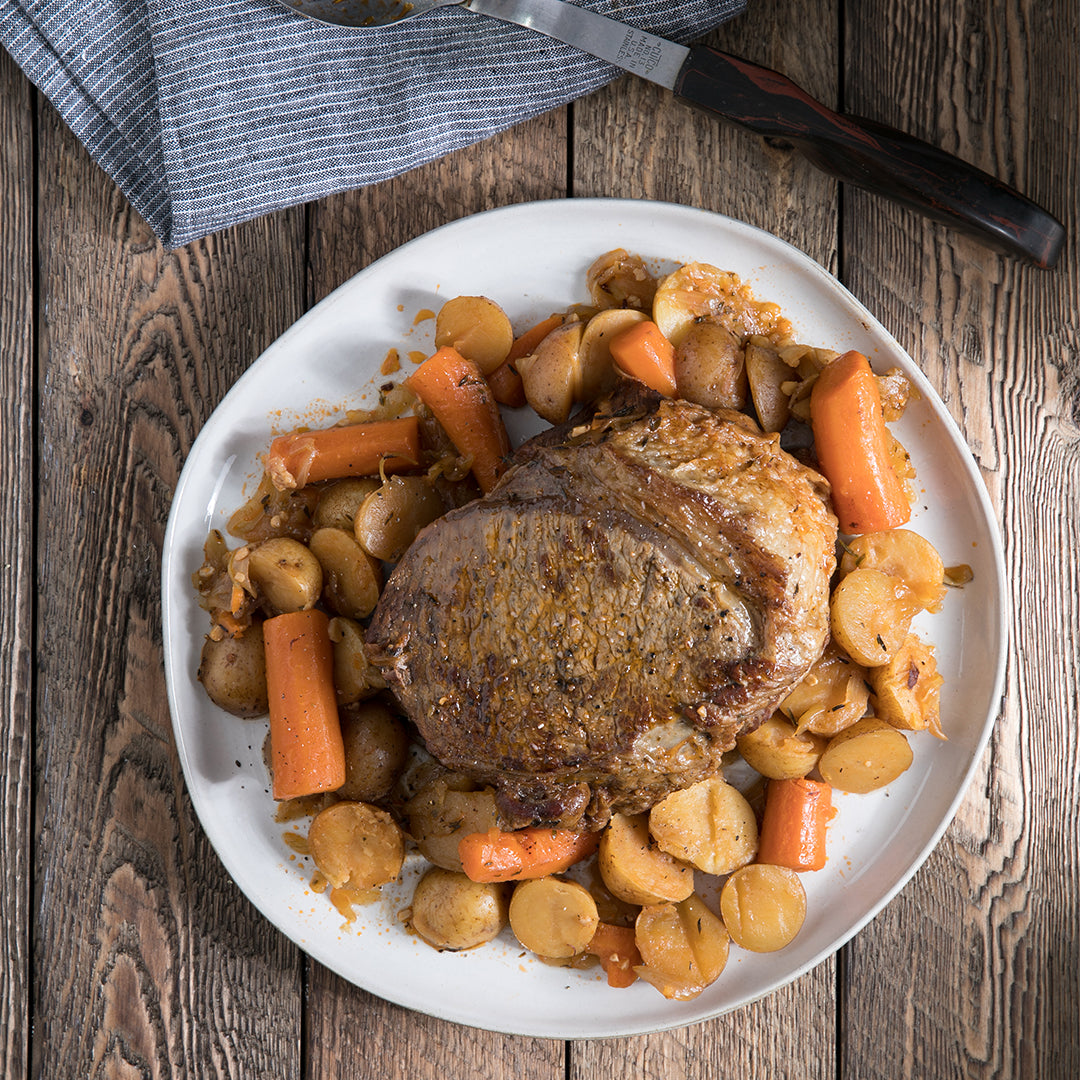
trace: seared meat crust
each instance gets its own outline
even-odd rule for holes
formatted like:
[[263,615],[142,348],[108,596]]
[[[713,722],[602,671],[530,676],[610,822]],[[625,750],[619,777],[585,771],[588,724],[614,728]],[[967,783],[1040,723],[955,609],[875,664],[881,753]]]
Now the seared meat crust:
[[522,446],[500,484],[487,497],[451,512],[421,533],[389,578],[367,634],[369,653],[435,758],[496,788],[506,827],[540,823],[596,829],[615,811],[639,812],[669,793],[715,773],[738,735],[764,721],[819,656],[828,640],[828,585],[835,563],[836,526],[822,478],[781,450],[778,440],[698,406],[634,388],[617,392],[590,419],[554,430]]

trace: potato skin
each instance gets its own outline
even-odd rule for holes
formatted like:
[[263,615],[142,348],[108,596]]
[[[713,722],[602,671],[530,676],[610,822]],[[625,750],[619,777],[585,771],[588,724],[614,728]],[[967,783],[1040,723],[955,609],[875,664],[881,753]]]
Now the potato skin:
[[264,643],[261,623],[255,622],[239,637],[225,636],[220,641],[208,636],[203,646],[197,676],[213,703],[235,716],[246,718],[265,716],[268,711]]
[[341,722],[346,764],[346,783],[337,791],[343,798],[364,802],[375,802],[388,797],[406,762],[409,746],[409,736],[404,724],[384,703],[371,701],[341,711]]
[[427,871],[416,887],[412,901],[411,924],[418,934],[435,948],[447,950],[463,950],[488,942],[498,935],[507,924],[509,887],[504,884],[484,884],[473,882],[463,874],[436,867]]
[[423,855],[436,866],[457,872],[463,871],[457,848],[461,838],[469,833],[485,831],[499,824],[494,795],[491,790],[474,790],[470,782],[460,775],[451,773],[439,776],[423,785],[406,804],[404,810],[409,832]]

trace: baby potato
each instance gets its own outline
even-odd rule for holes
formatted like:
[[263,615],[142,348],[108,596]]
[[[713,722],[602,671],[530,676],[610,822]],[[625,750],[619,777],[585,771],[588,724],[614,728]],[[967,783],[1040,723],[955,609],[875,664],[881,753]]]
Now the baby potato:
[[334,681],[339,705],[354,704],[386,688],[386,684],[378,668],[369,661],[364,650],[364,633],[362,625],[355,620],[340,615],[330,619],[328,630],[334,653]]
[[323,810],[313,820],[308,833],[309,848],[315,864],[333,888],[368,889],[393,881],[399,876],[404,861],[404,843],[400,830],[388,813],[362,802],[341,801]]
[[781,713],[775,713],[754,731],[737,739],[737,748],[743,758],[752,768],[769,779],[791,779],[805,777],[816,765],[828,741],[826,737],[809,731],[797,732],[796,727]]
[[763,432],[778,432],[783,430],[790,416],[789,396],[781,389],[784,383],[793,380],[795,373],[774,349],[754,344],[747,344],[745,352],[746,375],[752,400]]
[[719,977],[727,963],[730,937],[722,921],[695,893],[683,901],[643,907],[635,922],[635,941],[644,963],[634,968],[635,972],[668,999],[688,1000],[696,997]]
[[653,303],[653,320],[667,339],[677,348],[692,325],[701,319],[719,316],[731,294],[738,286],[738,277],[705,263],[688,263],[680,267],[659,282]]
[[409,737],[403,722],[382,702],[367,702],[340,711],[346,768],[346,780],[337,793],[345,799],[363,802],[373,802],[387,797],[405,766],[409,748]]
[[651,808],[649,815],[649,830],[660,849],[675,858],[713,875],[723,875],[751,861],[756,854],[758,843],[758,828],[753,810],[744,796],[720,777],[713,777],[671,794]]
[[469,780],[457,774],[441,774],[422,785],[406,804],[404,810],[409,832],[423,855],[436,866],[461,873],[462,866],[457,847],[462,837],[471,833],[484,832],[499,824],[494,795],[491,790],[475,790]]
[[503,884],[484,884],[473,882],[463,874],[433,866],[416,885],[411,907],[411,925],[421,937],[435,948],[449,950],[468,949],[492,940],[503,930],[508,920],[508,887]]
[[674,372],[679,397],[709,408],[726,408],[741,410],[745,406],[748,386],[744,350],[738,338],[730,329],[711,319],[704,319],[691,324],[675,351]]
[[210,698],[216,705],[235,716],[248,718],[266,715],[268,711],[268,701],[262,624],[256,621],[238,637],[226,636],[220,640],[208,636],[203,646],[197,676]]
[[449,300],[442,306],[436,318],[435,339],[436,348],[450,346],[467,359],[475,363],[484,375],[492,374],[506,359],[514,340],[511,323],[507,315],[497,303],[483,296],[459,296]]
[[377,603],[382,582],[381,565],[363,550],[355,538],[343,529],[323,528],[314,532],[309,543],[310,548],[321,566],[324,580],[323,594],[327,603],[337,614],[355,619],[363,618],[370,614]]
[[739,946],[752,952],[771,952],[783,948],[795,938],[804,923],[806,914],[806,899],[805,890],[797,873],[785,867],[763,864],[753,864],[738,869],[729,876],[720,896],[721,916],[731,938]]
[[602,881],[614,896],[629,903],[640,905],[683,900],[694,891],[693,869],[661,850],[650,838],[647,813],[630,816],[615,813],[600,838],[598,863]]
[[912,618],[920,608],[910,589],[898,578],[876,569],[858,568],[847,574],[833,591],[830,604],[830,623],[834,639],[856,662],[870,668],[885,665],[906,640]]
[[913,754],[905,736],[886,721],[873,717],[866,717],[833,738],[819,760],[818,768],[823,780],[837,790],[853,793],[867,793],[888,785],[911,766]]
[[935,547],[919,534],[907,529],[892,529],[853,537],[845,543],[839,571],[845,575],[857,569],[875,569],[900,578],[911,591],[916,602],[923,608],[931,612],[939,611],[945,594],[943,562]]
[[871,670],[869,676],[871,687],[875,696],[875,714],[896,728],[916,731],[929,730],[939,738],[945,738],[940,723],[940,688],[944,680],[938,672],[932,647],[924,643],[914,634],[909,634],[904,643],[887,664]]
[[593,304],[600,309],[627,308],[645,311],[650,309],[656,289],[656,281],[641,258],[620,248],[608,252],[596,259],[587,272],[587,284]]
[[643,312],[632,308],[621,308],[602,311],[587,321],[580,343],[577,368],[573,382],[573,397],[576,402],[591,401],[604,392],[613,388],[618,380],[618,375],[610,350],[610,341],[628,327],[647,318]]
[[525,395],[530,406],[544,419],[553,424],[561,423],[567,419],[575,400],[580,360],[580,351],[585,327],[581,321],[567,321],[549,333],[532,354],[516,360],[514,364],[522,378]]
[[831,737],[866,715],[869,696],[867,669],[855,663],[830,643],[822,656],[803,679],[781,703],[780,711],[793,719],[798,733],[811,732],[818,735]]
[[356,513],[354,520],[354,536],[366,552],[377,559],[389,562],[397,562],[424,527],[445,513],[446,507],[436,487],[425,476],[394,476],[371,492]]
[[582,952],[592,939],[599,921],[596,904],[588,890],[578,883],[550,876],[523,881],[515,887],[509,909],[509,923],[515,935],[524,947],[541,956],[556,959],[567,958]]
[[350,477],[335,482],[324,488],[314,509],[313,522],[316,528],[330,527],[342,529],[348,532],[353,532],[355,515],[367,496],[379,487],[379,481],[370,477]]
[[246,559],[247,576],[265,602],[275,614],[306,610],[315,606],[323,587],[323,572],[319,561],[308,547],[296,540],[285,537],[275,537],[250,547]]

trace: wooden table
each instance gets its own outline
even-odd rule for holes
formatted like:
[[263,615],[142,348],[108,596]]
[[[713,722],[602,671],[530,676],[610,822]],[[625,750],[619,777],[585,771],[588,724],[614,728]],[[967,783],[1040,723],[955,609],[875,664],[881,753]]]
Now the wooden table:
[[[1019,265],[878,199],[838,186],[784,151],[694,114],[651,86],[624,78],[600,93],[388,183],[265,218],[167,253],[6,55],[0,56],[0,193],[4,238],[0,256],[0,467],[2,471],[0,654],[3,871],[0,875],[0,1076],[19,1077],[484,1077],[523,1080],[702,1077],[1027,1077],[1053,1080],[1080,1077],[1080,966],[1078,718],[1080,711],[1080,265],[1076,237],[1080,193],[1080,24],[1073,0],[885,0],[856,4],[752,0],[750,13],[713,35],[718,45],[783,70],[823,100],[913,131],[1015,184],[1064,220],[1071,234],[1061,265],[1050,273]],[[954,822],[925,866],[886,910],[836,956],[770,998],[713,1021],[661,1035],[581,1043],[502,1037],[418,1016],[364,994],[308,960],[254,910],[226,875],[192,814],[165,706],[158,571],[165,520],[181,466],[202,424],[237,376],[304,311],[369,262],[433,226],[498,205],[542,198],[592,195],[663,199],[719,210],[775,232],[837,274],[918,360],[967,436],[1000,517],[1014,604],[1005,700],[988,750]]]

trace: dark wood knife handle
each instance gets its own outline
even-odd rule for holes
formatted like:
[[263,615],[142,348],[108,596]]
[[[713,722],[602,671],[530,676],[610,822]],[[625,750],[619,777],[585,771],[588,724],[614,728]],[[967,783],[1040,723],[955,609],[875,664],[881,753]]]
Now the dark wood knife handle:
[[849,183],[890,198],[967,233],[1008,254],[1029,260],[1044,269],[1056,265],[1066,234],[1061,223],[1025,196],[988,174],[923,141],[879,123],[837,113],[822,105],[782,74],[700,45],[695,45],[677,78],[673,91],[688,102],[758,134],[791,144],[818,168]]

